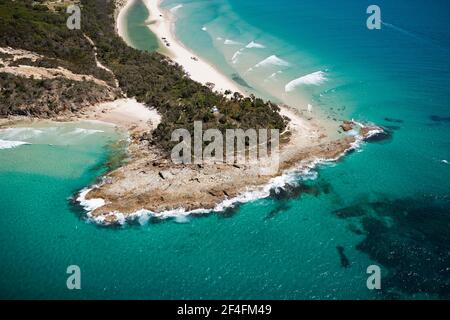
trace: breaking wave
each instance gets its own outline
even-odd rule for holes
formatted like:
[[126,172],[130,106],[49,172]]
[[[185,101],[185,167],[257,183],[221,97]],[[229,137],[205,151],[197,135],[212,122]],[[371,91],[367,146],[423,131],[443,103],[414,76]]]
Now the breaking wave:
[[77,128],[72,131],[66,134],[71,135],[90,135],[98,133],[104,133],[104,131],[100,130],[91,129]]
[[[249,43],[244,47],[238,50],[233,54],[232,59],[231,59],[233,64],[236,64],[238,61],[239,56],[243,54],[246,49],[259,48],[265,48],[265,46],[261,44],[252,41]],[[230,42],[227,44],[238,44],[240,43],[234,42]],[[226,41],[230,41],[232,40],[228,40]]]
[[246,48],[250,49],[253,48],[267,48],[264,45],[257,43],[253,41],[250,42],[250,43],[246,45]]
[[[320,166],[328,165],[332,165],[349,151],[359,149],[364,141],[363,136],[356,136],[354,141],[349,148],[335,158],[330,159],[318,158],[313,160],[300,162],[297,168],[285,172],[280,176],[274,178],[267,184],[256,189],[244,192],[234,198],[226,199],[217,205],[212,209],[206,209],[202,208],[194,210],[187,210],[182,208],[160,212],[154,212],[143,209],[137,211],[126,217],[123,213],[117,212],[112,212],[107,215],[93,216],[92,212],[105,205],[105,200],[101,199],[91,199],[87,200],[86,196],[95,186],[89,189],[83,189],[76,200],[80,203],[87,212],[87,217],[94,222],[103,225],[110,225],[108,218],[114,218],[113,220],[122,225],[126,224],[129,221],[137,221],[142,225],[147,223],[150,218],[169,219],[171,218],[176,220],[185,222],[188,216],[210,213],[222,212],[237,205],[255,201],[260,199],[269,198],[273,189],[277,194],[288,186],[295,186],[306,180],[313,180],[317,178],[318,174],[316,169]],[[367,134],[366,139],[368,139],[383,132],[382,128],[375,127]],[[364,124],[354,121],[352,122],[364,129]]]
[[1,138],[6,139],[17,139],[24,140],[32,138],[41,135],[44,131],[32,128],[6,128],[8,129],[4,129],[0,130],[0,132]]
[[242,55],[245,49],[246,48],[242,48],[238,50],[233,54],[232,59],[231,59],[233,64],[236,64],[238,61],[239,56]]
[[305,85],[318,85],[326,81],[327,80],[324,72],[322,71],[317,71],[301,77],[294,80],[288,83],[285,87],[285,91],[287,92],[291,92],[295,90],[298,86]]
[[91,188],[86,188],[81,191],[76,199],[85,210],[89,212],[92,212],[101,207],[105,205],[105,201],[102,199],[86,199],[86,195],[93,189]]
[[228,39],[227,38],[224,42],[225,45],[242,45],[242,43]]
[[275,80],[278,75],[283,73],[283,71],[281,70],[273,73],[263,81],[266,82],[271,80]]
[[[265,46],[259,43],[254,42],[256,41],[251,41],[244,47],[240,49],[234,53],[232,58],[231,59],[231,63],[232,61],[234,65],[235,64],[238,62],[239,56],[241,56],[247,48],[248,49],[261,49],[265,48]],[[239,43],[234,43],[237,44]]]
[[328,160],[326,159],[316,159],[307,163],[301,164],[299,169],[286,172],[282,175],[274,178],[267,184],[254,190],[244,192],[234,198],[226,199],[217,205],[212,209],[206,209],[202,208],[194,210],[188,210],[181,208],[160,212],[154,212],[144,209],[139,210],[125,217],[123,213],[115,211],[106,215],[94,216],[92,212],[106,204],[104,199],[94,199],[86,200],[86,196],[92,189],[83,189],[78,196],[77,200],[80,204],[87,212],[87,217],[92,221],[101,225],[110,225],[108,218],[113,218],[118,224],[122,225],[132,221],[137,221],[142,225],[146,224],[150,218],[167,219],[173,219],[185,221],[188,216],[222,212],[229,208],[233,208],[238,205],[247,203],[270,197],[272,189],[277,193],[288,185],[294,186],[303,180],[317,179],[317,173],[312,170],[320,164],[324,164],[337,160],[335,159]]
[[21,141],[13,141],[1,140],[0,138],[0,150],[5,149],[9,149],[18,147],[22,145],[26,145],[29,144],[29,143]]
[[177,5],[170,9],[171,12],[174,13],[179,10],[179,9],[183,7],[183,4],[178,4],[180,5]]
[[273,55],[261,61],[254,66],[248,69],[247,72],[252,71],[255,69],[263,67],[271,66],[288,67],[290,66],[290,63],[280,58],[275,55]]

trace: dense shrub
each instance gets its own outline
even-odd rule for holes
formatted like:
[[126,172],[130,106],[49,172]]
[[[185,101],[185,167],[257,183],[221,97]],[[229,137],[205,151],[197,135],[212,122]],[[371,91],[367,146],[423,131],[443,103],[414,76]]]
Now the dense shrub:
[[[228,128],[268,128],[285,129],[286,121],[278,113],[279,108],[274,104],[252,96],[245,98],[238,93],[227,92],[227,96],[215,92],[210,88],[190,79],[181,67],[157,52],[150,53],[130,48],[115,32],[114,1],[102,0],[81,0],[82,12],[82,30],[69,30],[66,26],[67,15],[63,12],[53,12],[43,9],[41,5],[33,6],[27,0],[0,0],[0,46],[7,46],[29,50],[44,55],[46,59],[36,63],[43,66],[59,64],[77,73],[91,74],[98,78],[112,82],[111,76],[96,66],[93,49],[84,37],[83,33],[89,36],[95,42],[98,49],[98,59],[112,70],[119,82],[121,88],[129,97],[133,97],[150,107],[154,107],[162,114],[162,121],[153,135],[153,142],[169,151],[172,146],[170,139],[172,131],[177,128],[193,129],[193,121],[201,120],[208,129],[214,127],[223,131]],[[15,104],[10,102],[12,95],[8,95],[9,105],[6,109],[13,113]],[[43,84],[37,82],[27,82],[27,86]],[[218,108],[218,113],[212,113],[213,106]]]

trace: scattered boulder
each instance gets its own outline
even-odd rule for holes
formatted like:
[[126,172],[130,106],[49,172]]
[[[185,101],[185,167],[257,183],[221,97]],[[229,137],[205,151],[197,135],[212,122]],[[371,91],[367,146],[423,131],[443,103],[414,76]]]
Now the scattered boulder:
[[347,132],[353,130],[353,128],[354,122],[350,121],[347,121],[347,120],[342,123],[340,127],[345,131],[343,132]]

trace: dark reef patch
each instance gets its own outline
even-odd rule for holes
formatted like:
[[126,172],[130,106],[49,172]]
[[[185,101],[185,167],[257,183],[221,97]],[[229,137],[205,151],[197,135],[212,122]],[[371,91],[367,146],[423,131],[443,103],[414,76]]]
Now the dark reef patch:
[[345,218],[359,217],[363,216],[367,213],[366,212],[362,207],[358,205],[354,205],[354,206],[345,207],[334,211],[333,212],[337,217],[347,219]]
[[388,270],[383,280],[383,293],[387,296],[395,293],[410,294],[424,293],[442,298],[450,298],[450,203],[448,199],[433,197],[418,196],[409,198],[393,199],[379,194],[375,201],[362,201],[356,204],[333,212],[340,218],[358,217],[362,227],[361,231],[353,225],[354,230],[360,231],[366,237],[355,247]]
[[341,246],[336,246],[336,248],[340,258],[341,266],[344,268],[348,268],[350,266],[350,262],[348,258],[345,254],[345,248]]
[[303,193],[306,188],[303,184],[297,185],[298,186],[288,184],[282,188],[278,188],[270,190],[270,197],[276,200],[287,200],[297,198]]
[[287,202],[292,199],[297,199],[304,195],[311,195],[317,197],[323,194],[328,194],[332,192],[332,188],[331,184],[322,179],[319,180],[307,181],[302,182],[297,185],[288,184],[282,188],[278,188],[270,190],[270,198],[277,200],[275,208],[268,213],[264,220],[271,219],[280,213],[284,212],[290,209],[290,207]]
[[388,126],[384,126],[384,128],[386,128],[392,131],[396,131],[401,129],[401,127],[399,126],[394,125],[390,125]]
[[387,127],[383,127],[383,131],[373,135],[365,140],[366,141],[372,143],[391,142],[391,141],[393,138],[393,130],[392,130]]
[[[241,205],[237,204],[236,205],[232,207],[228,207],[223,211],[217,213],[217,216],[220,218],[224,218],[224,219],[233,217],[238,213],[240,206]],[[202,216],[205,216],[203,213]]]
[[364,233],[364,231],[359,228],[359,227],[354,224],[351,223],[348,225],[348,229],[352,232],[357,235],[363,235]]
[[446,123],[450,123],[450,117],[443,117],[435,115],[431,115],[433,116],[430,116],[430,118],[433,122]]
[[73,190],[72,195],[68,200],[67,202],[67,206],[68,210],[74,214],[76,218],[77,218],[83,221],[87,221],[88,219],[87,215],[85,210],[77,200],[78,197],[80,193],[79,189],[75,190]]
[[289,184],[281,188],[272,189],[270,192],[270,197],[277,200],[285,200],[294,199],[299,197],[304,194],[311,195],[317,197],[322,194],[328,194],[332,192],[332,188],[331,184],[322,179],[317,181],[306,181],[302,182],[297,185],[291,185]]
[[280,201],[276,203],[276,207],[269,212],[264,219],[265,220],[269,220],[273,218],[279,214],[287,211],[292,207],[288,205],[286,201]]
[[397,123],[403,123],[404,121],[400,119],[385,117],[384,120],[388,122]]

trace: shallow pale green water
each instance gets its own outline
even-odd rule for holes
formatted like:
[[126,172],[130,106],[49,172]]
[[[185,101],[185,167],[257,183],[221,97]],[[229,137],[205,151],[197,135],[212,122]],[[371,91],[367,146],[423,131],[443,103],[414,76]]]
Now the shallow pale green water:
[[139,0],[135,0],[132,4],[130,9],[126,17],[127,22],[127,36],[129,41],[132,46],[141,50],[154,51],[158,49],[159,43],[157,38],[149,29],[146,24],[146,22],[148,19],[148,14],[145,5]]
[[[369,3],[354,1],[332,4],[328,1],[283,1],[275,6],[270,1],[169,1],[164,4],[169,8],[182,2],[176,31],[183,42],[231,76],[236,73],[258,91],[295,102],[297,95],[304,95],[331,117],[351,117],[384,125],[391,134],[390,138],[364,145],[361,152],[354,152],[334,166],[321,167],[317,180],[299,181],[299,185],[270,198],[249,203],[227,212],[190,218],[182,223],[171,220],[151,222],[142,226],[137,223],[118,228],[98,227],[84,220],[83,211],[67,200],[105,171],[102,165],[111,153],[110,144],[119,137],[111,131],[81,135],[70,143],[59,144],[61,132],[33,138],[36,143],[0,150],[0,262],[0,298],[191,298],[356,299],[389,298],[448,298],[450,257],[449,152],[449,65],[448,2],[438,0],[431,6],[424,1],[380,1],[384,20],[390,23],[376,34],[365,29],[365,9]],[[274,70],[260,70],[254,75],[245,73],[248,67],[273,54],[292,64],[272,83],[263,82]],[[326,72],[327,81],[318,85],[302,86],[287,96],[280,93],[289,80],[319,70]],[[382,268],[382,292],[373,292],[366,288],[366,268],[373,263]],[[82,290],[75,292],[66,289],[66,267],[71,264],[79,264],[82,274]],[[216,37],[246,44],[254,40],[267,48],[248,50],[237,66],[230,59],[243,46],[223,44]],[[147,15],[138,4],[130,13],[133,23],[141,26]],[[147,31],[133,31],[144,46],[153,42]],[[6,137],[3,132],[0,140],[27,141],[23,135]],[[338,253],[341,246],[349,263]]]

